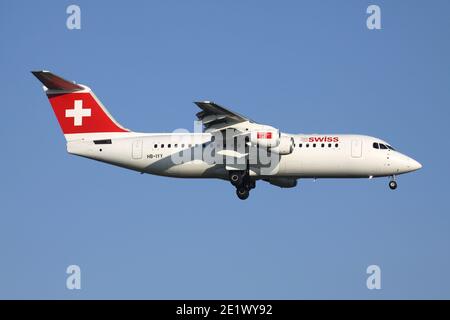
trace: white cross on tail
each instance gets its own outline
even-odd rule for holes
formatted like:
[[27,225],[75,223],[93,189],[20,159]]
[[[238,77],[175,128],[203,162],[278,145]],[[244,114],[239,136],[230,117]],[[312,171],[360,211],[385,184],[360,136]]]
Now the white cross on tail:
[[74,103],[74,109],[67,109],[65,112],[65,116],[66,118],[73,117],[74,119],[74,126],[82,126],[83,118],[84,117],[90,117],[91,115],[91,109],[89,108],[83,109],[83,101],[81,100],[75,100]]

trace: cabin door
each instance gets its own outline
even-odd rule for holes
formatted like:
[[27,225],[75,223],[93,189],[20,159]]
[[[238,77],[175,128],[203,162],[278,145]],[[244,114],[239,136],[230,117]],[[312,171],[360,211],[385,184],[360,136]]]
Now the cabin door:
[[362,155],[362,141],[360,140],[352,140],[351,149],[351,156],[354,158],[360,158]]

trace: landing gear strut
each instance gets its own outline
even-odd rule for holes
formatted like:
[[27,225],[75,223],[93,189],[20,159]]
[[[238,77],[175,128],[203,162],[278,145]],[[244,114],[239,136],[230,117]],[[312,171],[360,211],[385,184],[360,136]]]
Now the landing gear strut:
[[395,177],[393,177],[391,181],[389,183],[389,187],[391,190],[395,190],[397,187],[397,182],[395,181]]

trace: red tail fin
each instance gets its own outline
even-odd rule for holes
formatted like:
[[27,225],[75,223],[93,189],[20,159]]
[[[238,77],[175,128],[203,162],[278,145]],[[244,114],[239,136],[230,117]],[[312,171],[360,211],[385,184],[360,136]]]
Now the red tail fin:
[[57,76],[47,71],[34,71],[33,74],[44,84],[44,88],[63,132],[65,135],[93,133],[120,132],[126,132],[130,131],[123,127],[112,117],[90,89],[86,86],[75,84]]

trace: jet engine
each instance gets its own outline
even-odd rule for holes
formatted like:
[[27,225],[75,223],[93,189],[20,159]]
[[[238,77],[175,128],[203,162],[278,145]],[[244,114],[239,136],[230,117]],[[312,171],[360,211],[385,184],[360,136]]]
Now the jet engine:
[[273,130],[256,130],[251,132],[250,137],[250,141],[252,145],[259,146],[265,148],[273,148],[278,146],[280,142],[280,134],[279,130],[275,130],[271,129]]
[[279,154],[280,155],[287,155],[292,153],[294,149],[294,141],[293,137],[287,136],[281,136],[279,140],[279,143],[277,147],[269,149],[271,150],[271,151]]

